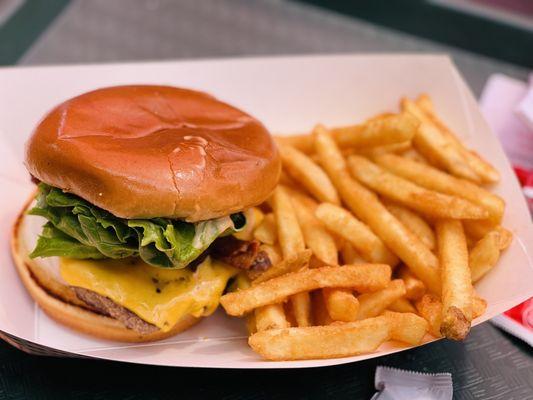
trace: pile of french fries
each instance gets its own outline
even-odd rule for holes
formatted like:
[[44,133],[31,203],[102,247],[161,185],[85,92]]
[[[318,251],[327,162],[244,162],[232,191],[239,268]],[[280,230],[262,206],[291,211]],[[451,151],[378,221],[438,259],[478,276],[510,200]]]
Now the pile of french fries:
[[244,235],[259,241],[274,265],[264,272],[238,276],[237,289],[224,295],[220,303],[230,316],[246,316],[251,348],[268,360],[290,360],[341,357],[375,351],[385,341],[392,340],[412,345],[420,344],[427,334],[457,340],[463,340],[469,332],[472,320],[482,315],[488,304],[475,293],[473,285],[493,268],[503,251],[511,242],[512,234],[500,225],[505,207],[503,200],[483,187],[499,181],[499,172],[473,151],[466,148],[437,115],[430,98],[424,94],[415,100],[401,99],[399,114],[381,114],[360,125],[332,128],[317,125],[311,134],[276,138],[282,156],[283,168],[281,181],[270,199],[256,210],[255,225]]

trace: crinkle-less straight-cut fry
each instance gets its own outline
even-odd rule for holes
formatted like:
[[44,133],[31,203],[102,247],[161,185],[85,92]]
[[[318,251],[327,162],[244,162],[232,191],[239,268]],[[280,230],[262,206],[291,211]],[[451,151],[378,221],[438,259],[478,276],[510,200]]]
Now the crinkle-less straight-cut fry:
[[406,266],[402,266],[398,271],[398,277],[403,280],[406,290],[406,298],[412,300],[417,300],[423,296],[426,292],[426,288],[423,282],[414,276],[410,270]]
[[265,215],[262,222],[257,226],[253,233],[254,239],[266,244],[273,245],[277,242],[277,229],[274,215],[271,213]]
[[323,293],[324,299],[328,313],[333,321],[351,322],[357,320],[357,318],[359,307],[359,302],[350,289],[323,289]]
[[252,281],[252,285],[258,284],[260,283],[291,272],[296,272],[307,267],[309,263],[312,252],[308,248],[291,256],[273,265],[268,269]]
[[229,293],[221,297],[221,304],[229,315],[240,316],[260,306],[282,302],[288,297],[295,294],[323,288],[349,288],[361,293],[374,291],[382,289],[388,285],[391,275],[391,269],[388,265],[380,264],[365,264],[361,265],[348,265],[340,267],[325,267],[290,273],[261,283],[244,290]]
[[[284,259],[290,257],[305,249],[304,237],[297,219],[292,202],[285,190],[282,186],[278,186],[275,190],[273,196],[273,206],[278,232],[278,238]],[[311,318],[310,311],[311,307],[309,293],[295,293],[294,297],[291,299],[291,303],[294,316],[299,326],[307,326],[311,325]]]
[[405,287],[403,281],[399,279],[397,279],[390,282],[387,287],[381,290],[370,293],[363,294],[358,297],[359,303],[359,310],[357,318],[359,320],[380,315],[391,304],[403,296],[405,296]]
[[361,148],[376,147],[410,141],[415,134],[419,124],[416,118],[406,113],[389,115],[367,121],[365,124],[333,128],[331,130],[332,135],[337,143],[341,147],[350,147]]
[[473,319],[477,318],[484,314],[486,310],[487,306],[487,301],[483,299],[476,294],[475,293],[473,297],[472,310],[472,315]]
[[424,188],[389,172],[365,158],[360,156],[353,155],[348,158],[348,165],[353,176],[362,183],[384,196],[432,217],[460,219],[480,219],[487,218],[489,215],[485,209],[462,198],[444,194]]
[[473,290],[468,262],[468,253],[464,231],[460,221],[452,220],[437,220],[436,225],[439,258],[442,271],[442,302],[443,306],[441,332],[445,337],[456,340],[463,340],[469,332],[472,318],[472,308]]
[[437,169],[419,162],[392,154],[385,154],[375,157],[375,162],[395,174],[411,181],[420,186],[443,193],[463,198],[484,208],[489,212],[490,218],[496,222],[500,221],[504,211],[505,205],[504,201],[498,196],[484,189],[469,181],[455,177]]
[[272,201],[277,228],[278,238],[284,259],[292,256],[305,249],[304,237],[299,224],[290,198],[282,186],[278,186],[275,190],[273,196]]
[[396,300],[387,307],[388,310],[396,312],[405,313],[415,313],[417,312],[416,308],[412,305],[410,301],[404,297],[401,297]]
[[402,223],[410,230],[419,237],[422,242],[427,245],[430,250],[434,250],[436,245],[436,239],[433,230],[426,220],[416,213],[407,208],[391,202],[385,202],[385,205],[390,212]]
[[429,330],[432,335],[437,338],[442,336],[440,329],[441,329],[442,315],[442,303],[435,295],[431,294],[425,294],[422,298],[415,302],[415,305],[419,315],[423,317],[429,324]]
[[320,162],[337,188],[342,199],[355,215],[368,225],[383,241],[385,245],[403,260],[418,278],[422,280],[428,289],[436,293],[440,293],[440,281],[438,261],[436,257],[418,237],[410,231],[391,214],[373,193],[353,179],[349,174],[344,158],[324,127],[318,125],[314,130],[316,151],[320,158]]
[[324,326],[316,326],[304,328],[296,328],[276,329],[259,332],[251,336],[248,341],[253,350],[269,360],[295,360],[345,357],[374,351],[390,337],[391,323],[387,317],[377,317],[360,321]]
[[297,197],[293,197],[293,202],[298,221],[302,229],[304,237],[304,240],[308,248],[310,248],[315,256],[325,264],[331,266],[338,265],[338,254],[335,241],[322,222],[318,219],[316,217],[311,210],[302,203]]
[[271,304],[261,307],[257,308],[254,313],[255,319],[255,327],[257,331],[262,331],[270,329],[288,328],[290,325],[285,315],[284,309],[282,304]]
[[433,123],[456,147],[472,170],[479,176],[482,182],[487,183],[494,183],[500,181],[500,174],[493,166],[473,151],[466,148],[458,138],[456,134],[452,132],[450,128],[440,119],[434,109],[431,99],[426,95],[421,95],[416,101],[417,105]]
[[425,335],[429,328],[428,322],[423,318],[413,313],[400,313],[388,311],[385,311],[383,315],[388,318],[391,324],[391,339],[396,340],[413,345],[417,345],[421,343]]
[[365,260],[357,251],[352,244],[347,241],[346,240],[341,249],[341,255],[343,264],[348,264],[353,265],[360,264],[364,264],[368,262],[368,260]]
[[454,175],[460,177],[468,179],[474,182],[480,182],[480,178],[469,166],[462,155],[454,144],[446,137],[442,133],[416,104],[405,97],[401,102],[402,111],[410,113],[420,121],[420,125],[413,139],[413,143],[416,149],[432,162],[446,169]]
[[303,186],[314,196],[320,201],[329,202],[335,204],[341,204],[336,190],[326,173],[313,161],[303,153],[291,146],[287,145],[280,145],[280,152],[282,157],[283,165],[292,177]]
[[332,204],[322,203],[315,211],[315,215],[321,220],[328,229],[350,242],[354,247],[363,257],[371,262],[382,263],[393,265],[397,264],[398,258],[387,248],[379,237],[375,235],[369,227],[357,219],[349,212],[343,208]]
[[500,256],[500,249],[499,245],[500,239],[500,234],[498,230],[491,231],[475,244],[475,245],[471,250],[469,256],[469,263],[471,274],[471,278],[473,283],[477,282],[480,279],[494,267]]

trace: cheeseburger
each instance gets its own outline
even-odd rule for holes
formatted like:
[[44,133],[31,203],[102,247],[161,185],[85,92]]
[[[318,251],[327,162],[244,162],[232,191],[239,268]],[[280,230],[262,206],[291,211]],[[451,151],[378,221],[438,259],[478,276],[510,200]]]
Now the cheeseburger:
[[280,174],[280,159],[272,138],[263,125],[251,116],[204,93],[167,86],[121,86],[99,89],[68,100],[49,112],[38,125],[27,143],[24,163],[38,187],[14,225],[12,245],[13,256],[23,282],[30,294],[48,315],[71,328],[103,338],[122,341],[145,341],[161,339],[186,329],[215,310],[228,283],[241,269],[262,271],[271,265],[268,256],[248,235],[255,222],[253,207],[263,202],[272,193]]

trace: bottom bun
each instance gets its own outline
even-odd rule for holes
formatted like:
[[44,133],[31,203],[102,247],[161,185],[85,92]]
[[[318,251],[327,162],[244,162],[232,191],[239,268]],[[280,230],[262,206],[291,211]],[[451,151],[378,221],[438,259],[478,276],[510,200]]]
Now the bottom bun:
[[[22,233],[22,228],[27,209],[34,196],[26,205],[18,217],[13,227],[11,242],[11,250],[13,259],[22,282],[32,297],[45,312],[49,316],[56,321],[77,331],[103,339],[126,342],[146,342],[160,340],[174,335],[187,329],[197,323],[201,319],[189,315],[181,319],[171,330],[166,332],[158,331],[147,334],[142,334],[126,327],[118,320],[105,316],[68,302],[71,297],[66,290],[66,286],[56,283],[53,289],[45,285],[52,283],[52,280],[41,280],[34,278],[43,274],[28,256],[28,250],[25,245]],[[58,287],[62,289],[58,293]],[[75,302],[80,304],[79,299]],[[61,292],[65,293],[64,297]]]

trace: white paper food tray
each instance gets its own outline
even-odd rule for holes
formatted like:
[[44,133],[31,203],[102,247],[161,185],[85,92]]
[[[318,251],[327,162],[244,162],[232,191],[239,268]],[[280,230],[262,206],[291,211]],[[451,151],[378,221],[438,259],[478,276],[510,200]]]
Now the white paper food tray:
[[514,233],[514,241],[495,268],[476,286],[477,292],[489,302],[487,312],[474,323],[478,324],[533,296],[533,232],[528,211],[517,182],[501,147],[484,120],[471,93],[448,57],[437,55],[340,55],[139,63],[96,65],[7,68],[0,69],[0,225],[0,244],[0,329],[14,337],[56,350],[84,356],[147,364],[199,367],[242,368],[289,368],[323,366],[352,362],[379,356],[409,348],[388,343],[372,354],[338,359],[284,362],[265,362],[247,347],[244,321],[227,317],[220,311],[184,333],[160,342],[145,344],[126,344],[103,341],[76,333],[52,321],[36,306],[20,282],[12,262],[9,250],[10,229],[14,219],[33,189],[23,163],[23,144],[41,117],[55,105],[71,97],[103,86],[138,83],[174,85],[206,91],[254,115],[274,133],[304,132],[318,122],[328,125],[341,125],[359,122],[374,114],[397,109],[401,96],[413,97],[423,92],[430,94],[439,113],[466,143],[492,162],[501,172],[502,180],[494,189],[507,203],[504,225]]

